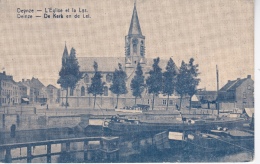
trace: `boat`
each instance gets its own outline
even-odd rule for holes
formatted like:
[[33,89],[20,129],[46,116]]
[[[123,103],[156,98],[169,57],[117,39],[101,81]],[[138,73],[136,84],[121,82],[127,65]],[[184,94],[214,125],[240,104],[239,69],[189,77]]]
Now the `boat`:
[[252,131],[239,130],[239,129],[224,130],[220,129],[221,130],[212,130],[207,133],[211,134],[221,136],[223,140],[224,143],[225,141],[225,144],[236,145],[236,148],[240,148],[245,150],[252,151],[254,150],[254,132]]
[[[223,147],[219,145],[219,141],[215,139],[220,137],[216,135],[209,135],[201,133],[189,133],[191,134],[186,134],[186,136],[184,139],[185,146],[184,147],[185,151],[189,151],[195,153],[207,153],[218,152],[223,151]],[[171,147],[174,147],[175,146],[173,142],[171,142],[169,143],[174,146]]]
[[143,111],[147,111],[148,110],[150,106],[148,105],[137,104],[133,106],[130,106],[132,107],[127,106],[123,108],[117,109],[114,110],[117,112],[132,113],[143,113]]
[[134,109],[115,109],[116,112],[120,112],[129,113],[142,113],[142,110]]
[[152,120],[139,119],[139,118],[135,116],[134,118],[128,118],[131,116],[124,117],[122,118],[117,116],[113,116],[110,120],[105,120],[103,125],[106,130],[109,131],[127,133],[153,132],[160,132],[168,130],[177,131],[185,131],[189,130],[193,131],[198,130],[208,130],[215,129],[218,127],[223,127],[230,128],[243,126],[244,123],[249,121],[242,118],[223,118],[214,120],[206,119],[199,119],[195,120],[185,119],[174,119],[169,121],[161,120]]
[[186,133],[184,132],[175,132],[169,131],[169,140],[171,148],[174,149],[177,147],[180,149],[181,148],[187,152],[189,151],[193,153],[229,153],[239,151],[243,151],[254,152],[254,135],[240,130],[239,130],[234,129],[225,131],[221,130],[211,130],[206,132],[191,132],[191,131]]

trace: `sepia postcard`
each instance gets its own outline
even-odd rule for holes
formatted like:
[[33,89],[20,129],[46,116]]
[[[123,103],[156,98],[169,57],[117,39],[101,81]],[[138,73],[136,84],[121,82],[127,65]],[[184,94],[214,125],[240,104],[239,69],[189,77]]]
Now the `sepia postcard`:
[[164,163],[198,163],[255,162],[255,99],[254,18],[255,0],[86,0],[0,0],[0,70],[0,163]]

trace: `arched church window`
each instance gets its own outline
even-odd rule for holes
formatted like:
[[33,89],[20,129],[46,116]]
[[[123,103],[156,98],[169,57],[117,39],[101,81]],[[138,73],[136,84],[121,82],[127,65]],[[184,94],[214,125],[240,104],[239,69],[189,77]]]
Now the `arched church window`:
[[85,83],[89,83],[89,78],[88,74],[85,74],[84,81]]
[[108,96],[108,87],[106,85],[104,88],[104,96]]
[[106,82],[110,83],[112,80],[112,75],[111,74],[107,74],[106,77]]
[[134,38],[132,41],[133,45],[133,52],[136,53],[137,53],[137,49],[138,39]]
[[83,85],[81,88],[81,96],[85,96],[85,87]]

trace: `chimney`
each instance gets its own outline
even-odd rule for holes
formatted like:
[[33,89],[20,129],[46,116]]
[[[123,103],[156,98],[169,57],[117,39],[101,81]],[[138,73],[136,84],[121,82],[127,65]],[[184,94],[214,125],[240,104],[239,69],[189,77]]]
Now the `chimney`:
[[250,79],[251,79],[251,75],[247,75],[247,78]]
[[6,75],[6,73],[7,72],[3,71],[3,75]]

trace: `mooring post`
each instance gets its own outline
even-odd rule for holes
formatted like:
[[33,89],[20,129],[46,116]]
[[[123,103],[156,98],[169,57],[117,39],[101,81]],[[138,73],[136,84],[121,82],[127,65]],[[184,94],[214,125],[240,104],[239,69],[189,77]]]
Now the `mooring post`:
[[116,142],[116,147],[118,150],[116,152],[116,160],[119,161],[119,139],[117,139]]
[[88,158],[88,142],[86,139],[84,142],[84,161],[90,160]]
[[69,153],[70,151],[70,142],[66,142],[66,152]]
[[51,144],[49,142],[47,145],[47,163],[51,163]]
[[3,114],[2,125],[4,126],[2,126],[4,130],[5,128],[5,114]]
[[70,142],[68,142],[70,141],[66,142],[66,146],[65,159],[66,162],[70,162]]
[[28,145],[27,148],[27,163],[31,163],[31,156],[32,158],[31,153],[31,145]]
[[19,128],[20,125],[20,117],[18,113],[16,116],[16,123]]
[[100,151],[102,159],[104,159],[104,152],[102,150],[104,149],[104,145],[102,137],[100,141],[100,145],[101,153]]
[[11,149],[10,148],[6,148],[5,161],[5,163],[12,163]]

